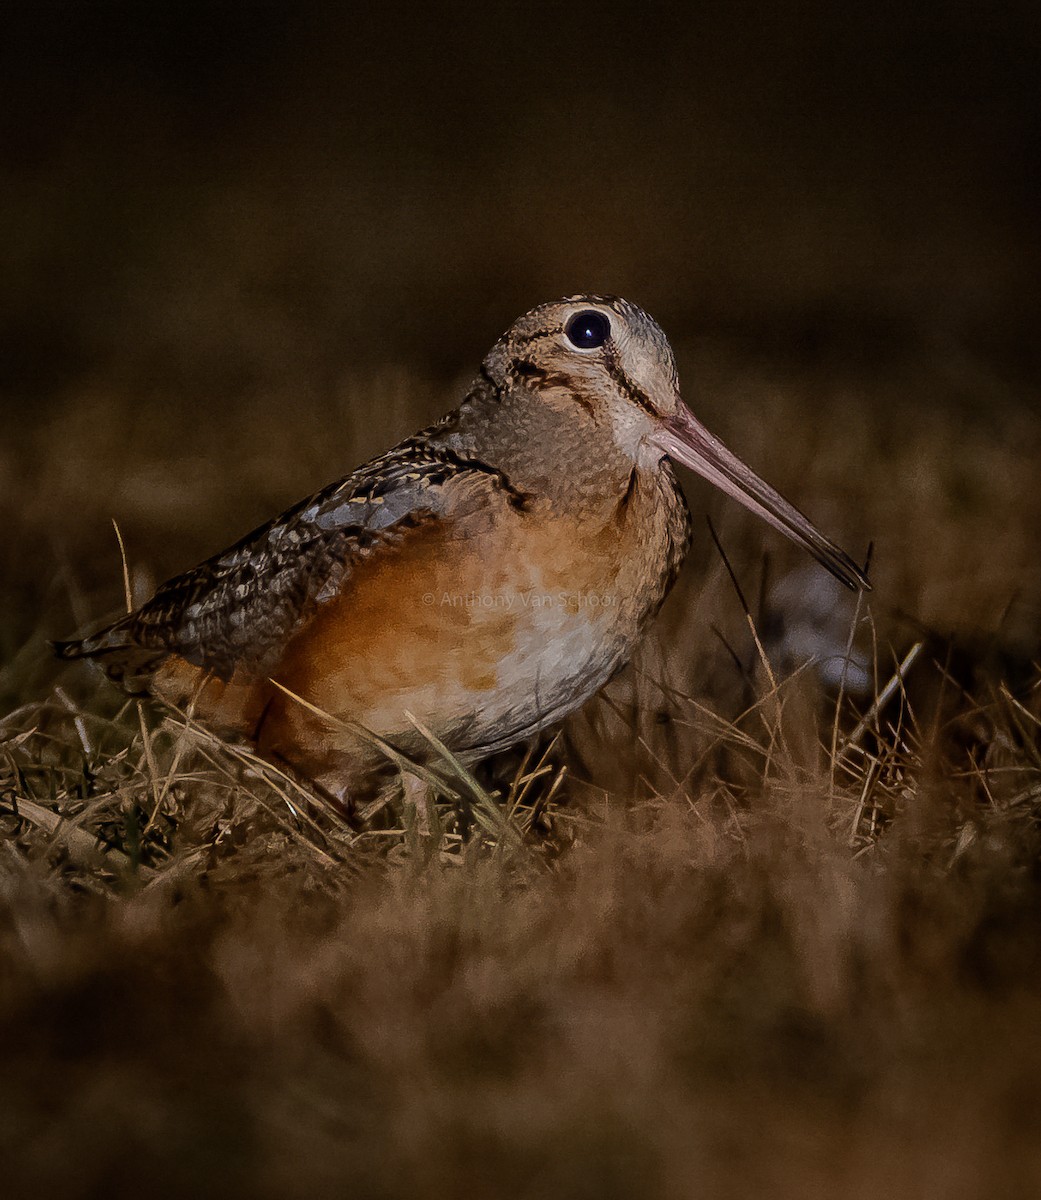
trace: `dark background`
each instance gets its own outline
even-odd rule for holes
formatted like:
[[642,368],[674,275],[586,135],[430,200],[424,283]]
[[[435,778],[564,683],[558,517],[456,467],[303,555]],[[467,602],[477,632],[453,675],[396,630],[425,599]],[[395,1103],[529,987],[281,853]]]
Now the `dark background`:
[[345,370],[393,362],[449,374],[467,370],[507,323],[536,301],[582,289],[627,293],[653,312],[680,345],[703,339],[758,353],[864,367],[957,345],[1019,379],[1036,371],[1041,185],[1038,16],[1035,4],[872,3],[854,6],[811,0],[781,5],[572,3],[558,6],[447,4],[423,8],[156,0],[148,5],[74,0],[14,8],[4,17],[0,306],[0,385],[9,420],[32,419],[28,407],[100,372],[145,391],[148,381],[206,403],[286,375],[320,391]]

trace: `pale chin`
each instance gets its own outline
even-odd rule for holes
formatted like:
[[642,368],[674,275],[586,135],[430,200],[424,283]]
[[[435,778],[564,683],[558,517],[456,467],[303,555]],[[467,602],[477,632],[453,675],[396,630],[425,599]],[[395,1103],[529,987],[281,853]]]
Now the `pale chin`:
[[655,433],[651,433],[642,438],[637,448],[637,452],[634,458],[637,466],[642,469],[652,469],[660,467],[663,461],[669,458],[668,452],[656,439]]

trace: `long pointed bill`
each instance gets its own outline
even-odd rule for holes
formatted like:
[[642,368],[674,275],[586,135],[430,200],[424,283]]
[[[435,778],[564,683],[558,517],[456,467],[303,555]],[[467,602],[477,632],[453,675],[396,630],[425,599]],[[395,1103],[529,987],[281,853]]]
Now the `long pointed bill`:
[[807,550],[838,579],[852,590],[870,590],[871,585],[864,573],[838,546],[820,532],[809,519],[760,478],[721,442],[699,423],[682,403],[652,440],[673,459],[704,477]]

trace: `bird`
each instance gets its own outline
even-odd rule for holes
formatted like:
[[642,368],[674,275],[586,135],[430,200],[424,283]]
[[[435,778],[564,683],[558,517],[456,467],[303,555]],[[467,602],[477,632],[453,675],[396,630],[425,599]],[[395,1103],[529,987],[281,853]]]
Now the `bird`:
[[524,741],[577,709],[624,666],[673,585],[691,544],[692,520],[674,464],[698,473],[803,547],[848,588],[867,591],[871,583],[854,561],[700,423],[681,398],[675,358],[663,330],[643,309],[621,297],[587,294],[539,305],[518,319],[492,347],[457,409],[294,506],[202,564],[165,582],[146,603],[89,637],[53,644],[61,659],[92,659],[122,688],[186,710],[217,734],[246,740],[262,758],[295,774],[346,811],[386,766],[385,747],[418,761],[430,756],[431,737],[463,762],[475,762]]

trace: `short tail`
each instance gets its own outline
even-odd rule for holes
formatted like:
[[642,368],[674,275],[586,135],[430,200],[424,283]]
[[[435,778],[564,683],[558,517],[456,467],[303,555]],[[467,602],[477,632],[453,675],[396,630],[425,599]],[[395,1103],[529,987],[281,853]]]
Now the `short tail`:
[[64,660],[76,660],[90,657],[96,652],[89,647],[93,639],[76,639],[74,640],[53,640],[49,643],[58,658]]
[[51,641],[51,645],[59,659],[74,660],[100,657],[112,652],[128,649],[133,645],[125,619],[121,619],[82,639],[62,640]]
[[65,661],[86,659],[96,662],[112,680],[132,693],[147,692],[149,679],[168,652],[164,650],[142,646],[133,640],[126,621],[121,620],[83,639],[61,640],[52,641],[51,645],[57,657]]

